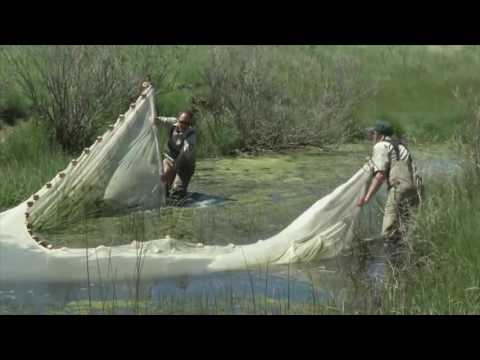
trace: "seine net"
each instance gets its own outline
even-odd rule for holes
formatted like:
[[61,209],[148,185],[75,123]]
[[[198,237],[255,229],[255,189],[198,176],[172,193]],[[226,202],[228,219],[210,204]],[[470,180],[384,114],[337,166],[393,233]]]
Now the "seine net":
[[149,209],[163,206],[165,202],[165,189],[160,177],[163,171],[158,139],[157,129],[151,124],[155,115],[154,96],[154,88],[148,87],[126,113],[120,116],[114,124],[76,159],[72,160],[68,167],[48,183],[34,197],[35,201],[30,212],[30,223],[35,230],[46,230],[77,223],[86,217],[92,216],[111,211],[121,211],[134,208]]

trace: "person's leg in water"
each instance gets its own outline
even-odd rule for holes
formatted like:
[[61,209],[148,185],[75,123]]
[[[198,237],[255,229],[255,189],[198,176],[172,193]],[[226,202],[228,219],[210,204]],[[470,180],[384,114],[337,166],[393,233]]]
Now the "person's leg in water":
[[176,175],[176,172],[175,167],[172,161],[168,159],[164,159],[163,161],[164,173],[164,178],[166,186],[166,197],[168,198],[170,195],[170,191],[171,187]]
[[382,227],[382,236],[386,242],[398,242],[400,238],[398,222],[398,216],[397,210],[398,204],[398,191],[393,187],[388,190],[386,203],[385,204],[383,220]]
[[388,191],[384,211],[382,227],[382,240],[377,251],[375,260],[371,263],[368,271],[368,275],[371,288],[372,303],[373,307],[379,309],[382,305],[383,291],[387,280],[391,277],[387,275],[389,269],[396,273],[401,262],[402,254],[402,236],[399,224],[400,219],[398,210],[399,208],[399,190],[392,186]]
[[400,210],[402,209],[403,197],[400,191],[395,186],[388,190],[387,200],[385,206],[382,228],[382,236],[384,239],[388,257],[392,260],[392,265],[400,265],[401,255],[404,249],[402,242],[404,238],[400,223],[403,222],[402,215]]
[[188,186],[193,175],[195,171],[195,164],[191,162],[183,162],[179,167],[176,175],[172,185],[171,198],[181,202],[187,195]]
[[398,230],[402,239],[401,246],[403,246],[405,255],[408,256],[411,252],[409,248],[412,245],[409,242],[407,237],[412,215],[415,210],[419,204],[419,198],[416,189],[409,189],[401,194],[398,204],[397,214],[398,220]]
[[418,204],[418,197],[414,189],[410,189],[401,191],[395,187],[390,189],[387,198],[382,228],[382,235],[385,241],[385,245],[386,255],[395,271],[401,269],[404,265],[408,264],[409,246],[407,239],[407,234],[412,211]]

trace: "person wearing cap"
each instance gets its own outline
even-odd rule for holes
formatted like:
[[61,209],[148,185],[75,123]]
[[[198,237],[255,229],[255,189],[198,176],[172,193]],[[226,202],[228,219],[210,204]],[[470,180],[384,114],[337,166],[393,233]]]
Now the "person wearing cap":
[[367,133],[369,137],[374,143],[373,152],[371,160],[373,171],[373,178],[365,196],[360,199],[357,205],[361,207],[370,201],[380,188],[385,181],[387,184],[387,195],[382,226],[382,235],[385,239],[394,241],[400,239],[405,232],[411,208],[418,204],[418,197],[417,188],[415,182],[415,174],[416,172],[411,154],[407,148],[398,138],[393,136],[393,129],[391,125],[384,121],[380,121],[372,128],[367,129]]
[[167,196],[176,199],[184,198],[187,194],[187,189],[191,179],[195,171],[196,155],[196,135],[195,130],[192,126],[193,113],[189,111],[184,111],[179,114],[178,118],[172,117],[164,117],[160,116],[156,117],[154,122],[156,126],[161,126],[167,129],[169,135],[164,156],[163,167],[164,165],[164,173],[161,180],[166,183],[167,191]]

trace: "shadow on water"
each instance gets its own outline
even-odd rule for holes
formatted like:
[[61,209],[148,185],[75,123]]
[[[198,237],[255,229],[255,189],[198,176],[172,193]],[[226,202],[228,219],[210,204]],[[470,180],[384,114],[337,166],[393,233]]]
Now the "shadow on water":
[[162,209],[170,207],[199,208],[204,208],[204,207],[221,205],[227,202],[237,201],[236,199],[203,193],[195,192],[189,192],[186,196],[179,198],[167,198],[167,203],[165,207],[155,206],[157,207],[148,207],[148,208],[136,206],[128,207],[114,206],[116,207],[105,205],[106,204],[99,205],[100,210],[92,213],[97,217],[107,217],[124,216],[141,212],[146,212],[159,211]]
[[170,202],[170,206],[176,206],[190,208],[204,208],[204,207],[221,205],[227,202],[237,201],[235,199],[221,196],[210,195],[208,194],[196,192],[192,192],[187,194],[185,197],[178,200],[174,200]]

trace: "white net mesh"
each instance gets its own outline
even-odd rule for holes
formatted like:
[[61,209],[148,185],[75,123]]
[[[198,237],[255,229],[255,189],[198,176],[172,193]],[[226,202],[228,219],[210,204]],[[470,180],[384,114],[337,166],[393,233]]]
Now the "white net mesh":
[[258,241],[249,245],[208,246],[167,238],[116,246],[99,246],[95,248],[77,249],[70,248],[48,249],[37,242],[36,231],[79,223],[86,216],[95,215],[106,209],[145,208],[162,206],[165,202],[165,189],[160,177],[163,172],[156,130],[151,124],[155,113],[153,98],[154,92],[150,86],[124,116],[119,118],[114,125],[77,159],[29,199],[16,207],[0,214],[0,281],[95,281],[113,276],[117,279],[152,278],[230,270],[240,270],[255,266],[295,263],[333,257],[351,245],[360,210],[356,205],[360,197],[364,195],[368,181],[371,177],[371,168],[367,163],[346,182],[315,203],[281,232],[267,239]]
[[96,142],[82,153],[80,157],[72,161],[69,166],[33,197],[38,197],[31,208],[30,219],[33,228],[37,230],[47,230],[76,223],[86,217],[110,210],[123,210],[129,208],[155,208],[165,205],[165,190],[160,178],[163,170],[158,146],[157,129],[151,125],[155,112],[153,87],[145,90],[143,94],[131,107],[103,136],[98,137]]

